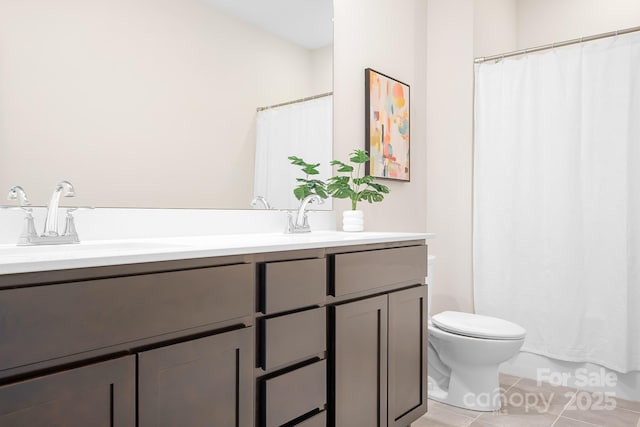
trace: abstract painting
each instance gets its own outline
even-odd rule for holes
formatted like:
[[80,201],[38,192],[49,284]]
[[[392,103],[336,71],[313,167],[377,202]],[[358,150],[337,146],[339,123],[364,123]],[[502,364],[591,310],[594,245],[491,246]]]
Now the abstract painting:
[[365,96],[366,134],[365,149],[369,152],[370,160],[366,165],[366,173],[375,177],[406,181],[410,181],[410,86],[367,67],[365,71]]

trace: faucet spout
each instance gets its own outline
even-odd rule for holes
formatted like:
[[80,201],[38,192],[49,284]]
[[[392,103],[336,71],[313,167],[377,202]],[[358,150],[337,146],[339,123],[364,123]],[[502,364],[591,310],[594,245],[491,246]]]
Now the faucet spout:
[[56,186],[50,200],[47,210],[47,215],[44,227],[43,237],[54,237],[59,236],[58,231],[58,214],[59,202],[61,197],[71,197],[75,196],[74,186],[69,181],[61,181]]
[[317,194],[313,194],[308,196],[303,199],[297,213],[296,224],[297,227],[304,227],[304,226],[308,227],[307,221],[306,210],[307,206],[314,201],[319,204],[323,204],[324,200]]
[[301,203],[296,216],[295,221],[290,211],[288,217],[288,223],[284,233],[305,233],[311,231],[308,221],[306,211],[308,204],[314,202],[314,201],[321,205],[324,201],[321,197],[316,194],[312,194],[304,198]]

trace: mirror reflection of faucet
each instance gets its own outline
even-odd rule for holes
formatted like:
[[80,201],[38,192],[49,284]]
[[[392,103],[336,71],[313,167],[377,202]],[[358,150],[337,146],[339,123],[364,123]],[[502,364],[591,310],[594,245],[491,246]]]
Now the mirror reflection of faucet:
[[79,243],[79,238],[76,229],[72,212],[79,208],[68,208],[65,223],[65,229],[61,235],[58,231],[58,214],[60,197],[71,197],[75,196],[75,191],[73,185],[67,181],[61,181],[56,186],[50,200],[47,211],[43,234],[39,236],[36,231],[33,215],[33,210],[24,190],[21,186],[15,186],[10,189],[8,195],[8,200],[16,200],[19,206],[17,206],[25,212],[25,223],[17,244],[20,245],[35,245]]
[[[253,198],[251,202],[251,206],[257,209],[264,209],[268,210],[272,209],[272,207],[266,199],[266,198],[260,195],[258,195]],[[258,208],[260,207],[257,205],[262,205],[262,208]]]
[[308,220],[306,208],[309,204],[315,201],[318,204],[323,204],[324,200],[316,194],[311,194],[303,199],[294,219],[292,213],[288,211],[288,217],[287,226],[284,233],[303,233],[310,232],[311,230]]

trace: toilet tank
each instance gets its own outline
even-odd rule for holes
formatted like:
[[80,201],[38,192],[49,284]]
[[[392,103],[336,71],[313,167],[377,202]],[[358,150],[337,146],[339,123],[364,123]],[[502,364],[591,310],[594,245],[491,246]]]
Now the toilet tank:
[[427,276],[426,281],[428,288],[428,316],[432,315],[430,310],[432,295],[432,287],[434,275],[434,266],[436,257],[433,255],[428,255],[428,261]]

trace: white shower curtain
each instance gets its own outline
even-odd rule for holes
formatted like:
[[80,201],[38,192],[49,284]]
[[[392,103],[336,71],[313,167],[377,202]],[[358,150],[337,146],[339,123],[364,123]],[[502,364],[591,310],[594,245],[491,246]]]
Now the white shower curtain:
[[523,350],[563,360],[596,363],[621,372],[640,370],[640,32],[551,50],[544,53],[476,65],[474,173],[474,284],[476,312],[515,321],[528,330]]
[[[257,113],[256,134],[256,151],[254,185],[254,196],[263,196],[276,209],[295,209],[300,205],[293,195],[293,189],[297,185],[296,178],[305,178],[299,167],[290,165],[288,156],[299,156],[309,163],[321,163],[319,168],[320,174],[314,178],[325,180],[332,175],[329,163],[332,159],[332,95],[264,110]],[[322,205],[313,205],[313,209],[332,210],[330,198]]]

